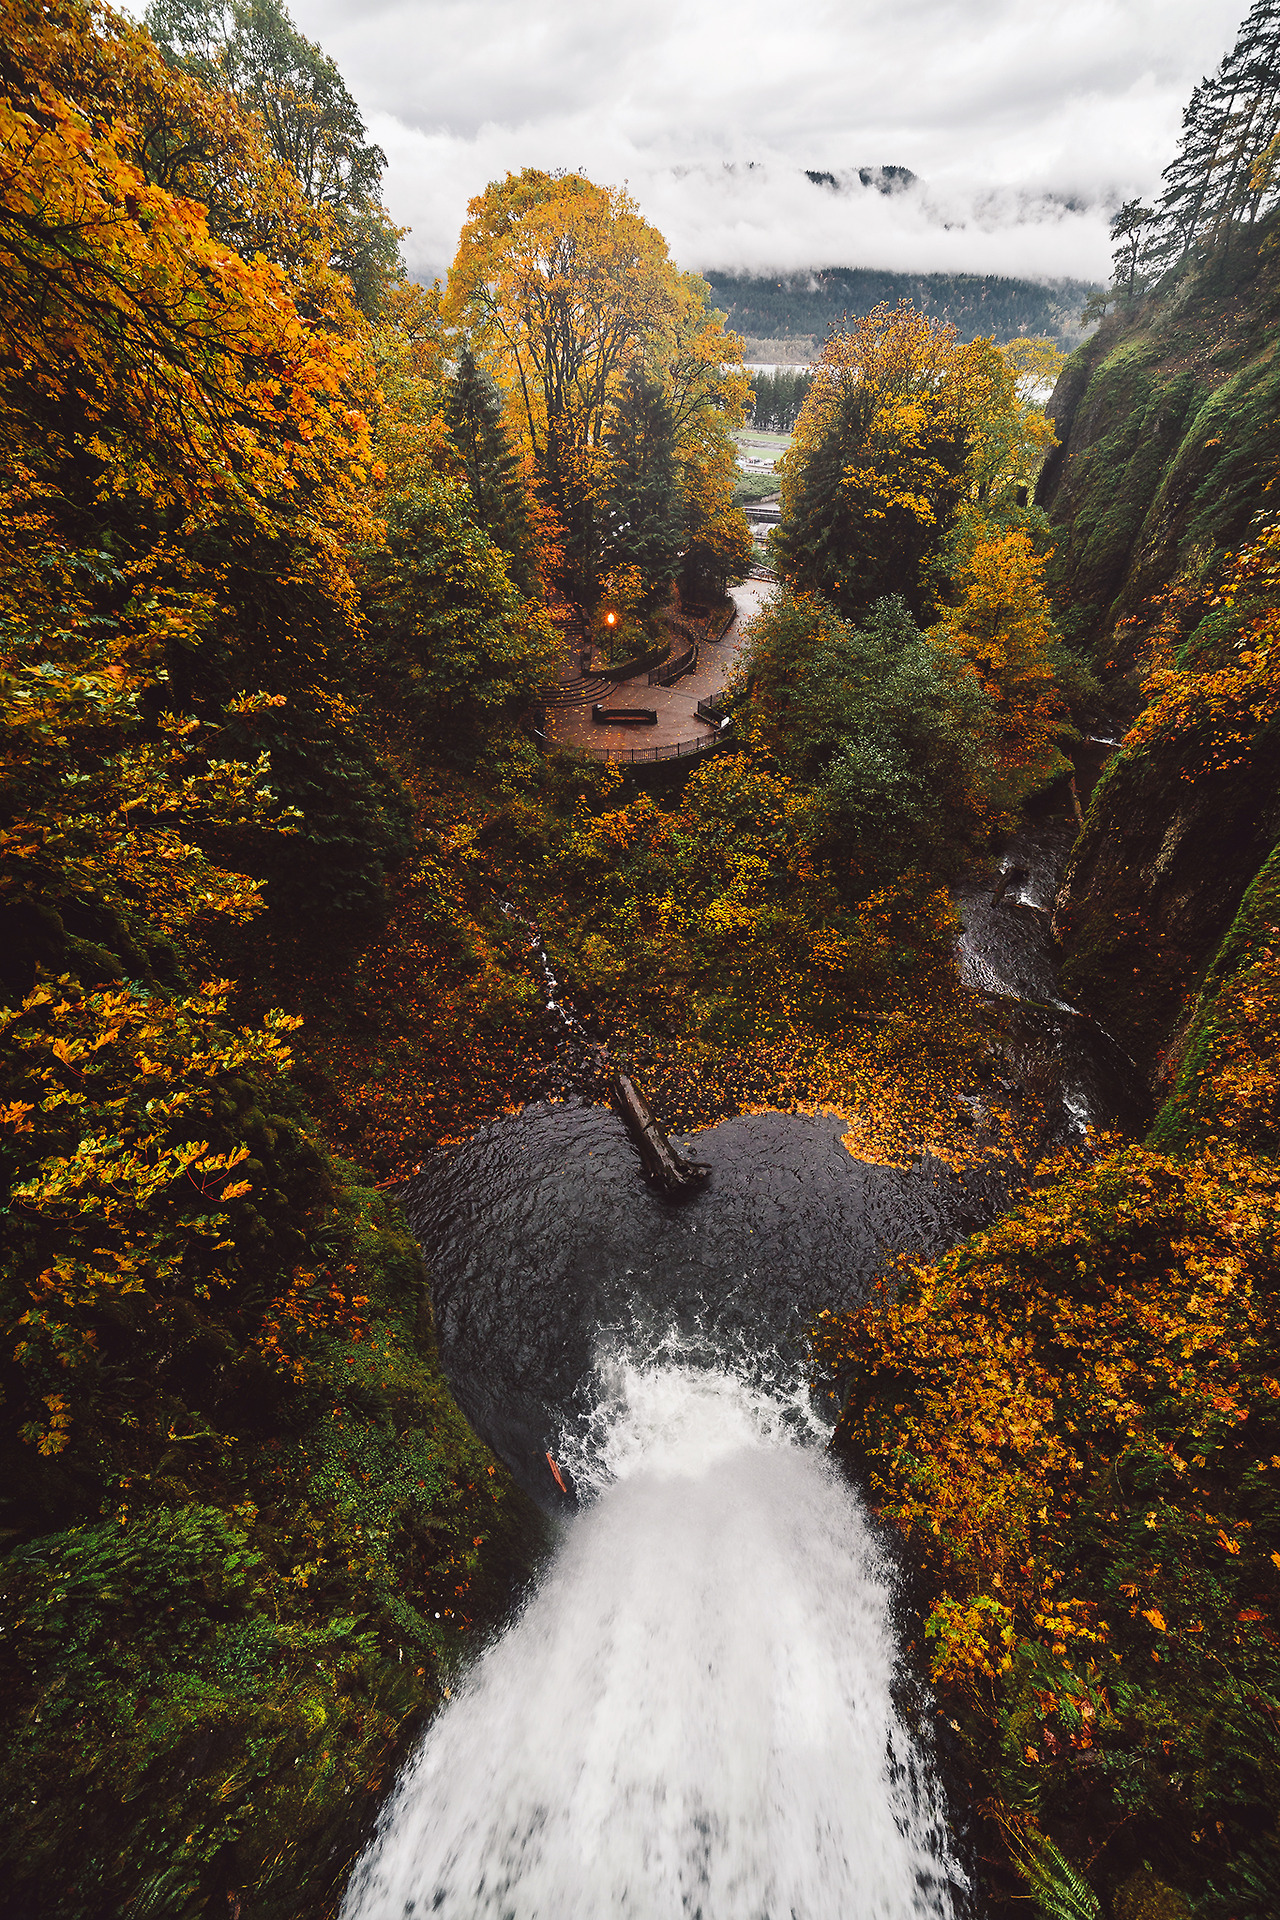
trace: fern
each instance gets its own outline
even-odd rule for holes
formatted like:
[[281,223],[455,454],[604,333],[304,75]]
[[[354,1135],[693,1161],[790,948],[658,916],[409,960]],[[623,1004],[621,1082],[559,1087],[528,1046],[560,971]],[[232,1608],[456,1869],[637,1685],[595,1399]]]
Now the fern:
[[1048,1836],[1027,1828],[1020,1833],[1010,1832],[1006,1835],[1013,1862],[1030,1889],[1040,1920],[1101,1920],[1101,1908],[1097,1897],[1083,1877],[1064,1857]]

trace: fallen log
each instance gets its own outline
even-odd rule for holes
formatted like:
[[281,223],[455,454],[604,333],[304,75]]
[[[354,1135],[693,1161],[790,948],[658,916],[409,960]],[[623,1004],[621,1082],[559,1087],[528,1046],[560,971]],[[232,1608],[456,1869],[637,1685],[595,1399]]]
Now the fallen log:
[[675,1151],[661,1131],[645,1099],[625,1072],[615,1068],[610,1081],[611,1101],[636,1145],[647,1176],[671,1198],[689,1195],[709,1177],[711,1168],[702,1163],[689,1161]]

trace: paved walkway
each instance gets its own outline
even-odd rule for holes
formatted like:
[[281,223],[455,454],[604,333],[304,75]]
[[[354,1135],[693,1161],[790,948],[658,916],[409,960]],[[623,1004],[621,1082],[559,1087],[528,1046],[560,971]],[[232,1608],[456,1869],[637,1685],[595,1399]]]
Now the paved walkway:
[[744,627],[772,593],[772,581],[749,580],[730,591],[738,612],[721,642],[701,644],[698,669],[669,688],[647,686],[647,673],[616,685],[600,698],[607,706],[640,706],[658,711],[657,725],[609,726],[593,722],[590,706],[548,711],[548,728],[552,739],[560,746],[575,746],[597,751],[616,749],[623,759],[634,749],[649,749],[711,738],[717,730],[696,716],[697,704],[722,690],[744,643]]

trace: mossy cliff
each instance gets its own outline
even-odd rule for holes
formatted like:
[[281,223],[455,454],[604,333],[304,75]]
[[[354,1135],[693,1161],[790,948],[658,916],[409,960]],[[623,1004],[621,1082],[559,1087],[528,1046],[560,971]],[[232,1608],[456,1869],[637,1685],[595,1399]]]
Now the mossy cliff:
[[1066,872],[1054,924],[1066,955],[1062,971],[1063,988],[1076,1003],[1086,1006],[1150,1075],[1175,1066],[1176,1043],[1206,971],[1228,932],[1246,891],[1280,835],[1280,740],[1270,728],[1242,762],[1188,779],[1176,739],[1117,755],[1097,789]]
[[1094,650],[1101,666],[1131,664],[1126,631],[1114,632],[1185,571],[1201,572],[1242,540],[1280,453],[1280,251],[1275,217],[1233,241],[1233,248],[1160,295],[1111,316],[1066,362],[1048,409],[1060,443],[1042,468],[1036,501],[1048,511],[1058,542],[1051,572],[1063,628],[1076,643]]
[[1210,964],[1280,833],[1280,741],[1258,629],[1267,627],[1267,587],[1256,558],[1237,563],[1231,555],[1256,549],[1270,481],[1280,457],[1280,363],[1275,346],[1280,308],[1280,257],[1269,222],[1166,292],[1107,322],[1067,363],[1051,405],[1060,440],[1038,489],[1056,533],[1055,586],[1065,624],[1094,656],[1119,710],[1145,706],[1095,795],[1064,880],[1055,923],[1064,951],[1065,990],[1111,1029],[1158,1086],[1177,1073],[1183,1033]]

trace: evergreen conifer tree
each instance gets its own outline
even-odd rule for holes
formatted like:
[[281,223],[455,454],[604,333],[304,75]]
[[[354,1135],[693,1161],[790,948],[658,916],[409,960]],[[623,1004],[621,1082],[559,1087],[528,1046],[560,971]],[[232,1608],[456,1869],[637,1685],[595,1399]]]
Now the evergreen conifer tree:
[[537,590],[536,541],[517,459],[507,438],[501,415],[501,402],[495,381],[476,363],[470,348],[464,346],[446,392],[445,417],[474,501],[476,521],[507,557],[507,574],[526,597]]
[[675,430],[671,410],[660,386],[637,364],[629,370],[613,409],[604,444],[609,463],[604,495],[606,564],[610,567],[637,566],[645,582],[644,604],[652,604],[676,577],[682,543],[682,515],[675,454]]
[[771,372],[760,370],[752,376],[752,425],[763,431],[789,432],[793,430],[803,401],[812,383],[812,376],[797,369],[790,370],[776,369]]
[[1165,188],[1142,259],[1149,274],[1157,274],[1181,263],[1195,248],[1227,246],[1236,224],[1252,224],[1276,199],[1275,155],[1280,137],[1280,0],[1255,0],[1231,51],[1225,55],[1216,74],[1202,80],[1185,109],[1179,151],[1164,173]]
[[1144,240],[1154,217],[1153,210],[1132,198],[1124,204],[1110,220],[1110,234],[1114,244],[1113,259],[1113,287],[1118,291],[1122,290],[1131,302],[1139,288],[1139,264],[1144,248]]
[[776,379],[771,372],[760,370],[753,375],[751,420],[753,425],[763,431],[772,429],[776,409],[775,404]]

